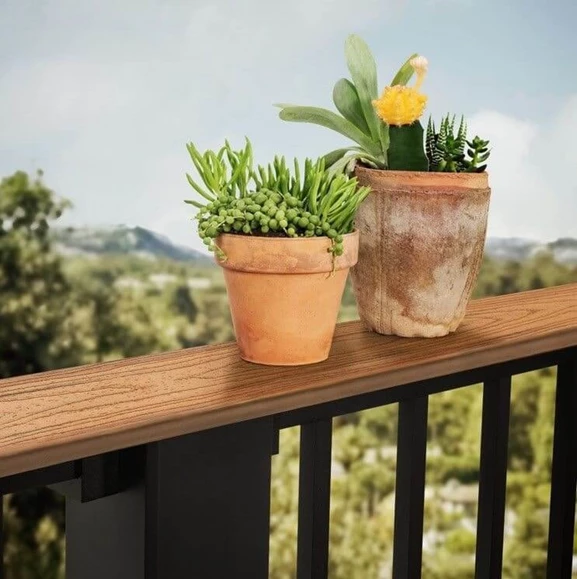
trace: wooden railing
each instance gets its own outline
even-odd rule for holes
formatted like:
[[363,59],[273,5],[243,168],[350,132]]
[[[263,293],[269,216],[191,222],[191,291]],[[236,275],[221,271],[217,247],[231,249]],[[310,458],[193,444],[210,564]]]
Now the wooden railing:
[[278,452],[278,430],[301,424],[298,551],[298,579],[327,578],[330,489],[331,427],[332,417],[399,401],[399,413],[393,579],[419,579],[421,571],[428,395],[475,383],[484,382],[476,564],[476,579],[501,578],[511,375],[539,368],[558,366],[547,579],[571,578],[577,463],[577,283],[553,288],[474,301],[457,333],[439,339],[405,339],[375,335],[356,322],[339,325],[329,361],[299,368],[262,367],[240,361],[235,344],[212,346],[0,380],[0,495],[33,486],[51,486],[66,495],[67,571],[68,579],[265,579],[268,573],[271,455]]

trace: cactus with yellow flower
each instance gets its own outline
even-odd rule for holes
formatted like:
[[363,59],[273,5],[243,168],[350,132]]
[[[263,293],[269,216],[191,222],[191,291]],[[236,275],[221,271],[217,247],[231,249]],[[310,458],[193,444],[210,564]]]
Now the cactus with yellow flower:
[[375,61],[366,42],[353,34],[346,39],[345,54],[351,79],[341,78],[333,88],[333,100],[338,112],[317,108],[281,104],[280,118],[287,121],[311,123],[331,128],[354,142],[325,156],[325,165],[333,170],[353,173],[361,186],[370,188],[371,192],[360,205],[355,217],[355,227],[359,232],[359,257],[351,275],[360,318],[369,329],[382,334],[409,337],[437,337],[455,331],[463,319],[481,262],[487,227],[490,193],[486,163],[490,153],[488,142],[479,138],[468,140],[465,118],[458,124],[454,115],[447,115],[437,125],[430,119],[425,133],[421,120],[429,99],[423,92],[429,63],[423,55],[415,54],[408,58],[388,85],[380,90]]
[[[430,171],[471,172],[485,170],[476,164],[486,161],[489,154],[487,142],[476,137],[472,142],[466,141],[466,127],[462,123],[460,133],[455,138],[443,119],[440,133],[434,132],[434,124],[429,120],[426,149],[423,125],[420,121],[426,107],[428,98],[421,91],[428,69],[428,60],[423,56],[414,53],[401,67],[391,82],[379,96],[376,63],[367,44],[355,34],[346,39],[345,54],[351,80],[342,77],[335,85],[333,91],[333,101],[339,113],[316,107],[280,104],[280,118],[286,121],[312,123],[335,130],[356,143],[348,147],[335,150],[325,156],[326,164],[338,170],[352,170],[357,162],[369,168],[411,171]],[[455,149],[456,138],[460,139],[458,145],[468,144],[469,160],[465,156],[465,151]],[[408,83],[415,74],[417,82],[411,87]],[[430,154],[428,148],[435,143]]]

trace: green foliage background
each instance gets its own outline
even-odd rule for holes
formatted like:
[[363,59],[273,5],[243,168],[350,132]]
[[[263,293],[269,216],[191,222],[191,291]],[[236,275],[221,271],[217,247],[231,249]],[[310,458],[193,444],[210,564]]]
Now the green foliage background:
[[[75,256],[61,257],[55,250],[48,228],[68,206],[43,184],[41,174],[32,176],[19,172],[0,182],[0,377],[219,342],[234,339],[221,272],[216,267],[165,260],[152,260],[131,255]],[[334,419],[330,562],[330,579],[385,579],[390,577],[393,529],[397,406],[393,405]],[[479,385],[432,396],[430,401],[423,579],[473,579],[476,511],[482,392]],[[555,374],[549,369],[514,378],[510,439],[504,577],[511,579],[542,579],[545,568]],[[45,488],[4,497],[3,506],[6,541],[4,557],[6,579],[60,579],[64,577],[64,520],[62,499]],[[295,577],[295,561],[298,467],[298,428],[281,432],[281,453],[273,458],[271,554],[271,578],[285,579]],[[577,281],[577,268],[557,264],[549,254],[539,254],[524,263],[484,260],[474,297],[503,294]],[[347,285],[339,321],[358,318],[352,289]]]

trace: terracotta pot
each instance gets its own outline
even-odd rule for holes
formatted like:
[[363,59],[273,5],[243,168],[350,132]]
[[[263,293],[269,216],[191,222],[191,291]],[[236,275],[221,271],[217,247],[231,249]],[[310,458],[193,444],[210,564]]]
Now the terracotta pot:
[[301,365],[319,362],[328,357],[347,276],[350,268],[356,263],[358,255],[358,231],[344,236],[344,254],[336,258],[334,274],[332,254],[328,253],[331,243],[328,237],[297,238],[265,237],[223,234],[216,241],[227,257],[226,262],[216,261],[223,267],[233,323],[241,357],[250,362],[269,365]]
[[359,259],[351,274],[361,319],[369,328],[378,333],[410,337],[432,337],[443,336],[456,330],[462,321],[476,280],[483,255],[490,197],[487,173],[443,173],[375,170],[357,167],[356,174],[360,184],[370,186],[373,190],[360,207],[356,220],[360,236]]

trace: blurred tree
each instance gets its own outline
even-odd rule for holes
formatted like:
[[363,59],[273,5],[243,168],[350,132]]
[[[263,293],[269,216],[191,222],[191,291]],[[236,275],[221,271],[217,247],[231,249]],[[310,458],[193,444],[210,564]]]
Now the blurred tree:
[[172,290],[170,298],[170,306],[173,312],[177,315],[183,316],[192,324],[195,322],[199,312],[198,308],[191,295],[189,288],[184,284],[179,284]]
[[68,203],[57,199],[53,192],[43,184],[41,171],[33,179],[22,171],[0,181],[0,378],[44,370],[59,365],[74,364],[77,359],[74,339],[65,333],[66,321],[70,312],[69,305],[70,289],[63,275],[60,258],[53,251],[49,236],[49,225],[51,221],[59,218]]
[[115,287],[116,276],[108,269],[103,261],[100,265],[78,277],[71,277],[75,306],[75,317],[77,328],[77,335],[82,336],[84,362],[98,362],[109,359],[137,356],[165,349],[162,334],[155,325],[151,313],[139,298],[122,292]]
[[546,574],[546,562],[547,558],[549,485],[540,484],[531,476],[527,476],[522,489],[523,496],[516,510],[513,536],[506,548],[504,556],[504,576],[508,579],[542,579]]
[[[37,494],[31,503],[41,508],[41,512],[30,513],[28,518],[19,515],[16,508],[6,499],[0,507],[4,511],[4,579],[64,579],[64,536],[59,520],[64,511],[60,505],[57,509],[52,508],[51,496]],[[44,498],[44,505],[40,504]],[[34,520],[33,516],[40,517]]]
[[511,402],[509,450],[509,470],[529,472],[533,469],[534,449],[531,438],[531,431],[534,427],[538,412],[538,407],[540,396],[541,382],[536,372],[513,377],[511,397]]
[[[54,193],[43,184],[41,171],[33,179],[22,171],[0,181],[0,378],[45,370],[59,366],[76,364],[79,360],[79,346],[73,334],[68,331],[71,312],[71,289],[64,276],[61,260],[53,250],[49,235],[50,222],[60,217],[68,202],[57,199]],[[6,574],[8,579],[50,579],[57,577],[62,562],[63,522],[62,500],[50,491],[41,488],[6,497],[3,506],[6,516]]]
[[270,531],[270,567],[269,574],[271,579],[291,579],[295,577],[296,571],[296,551],[298,507],[299,448],[300,430],[298,426],[280,431],[279,448],[280,452],[272,458],[271,508]]

